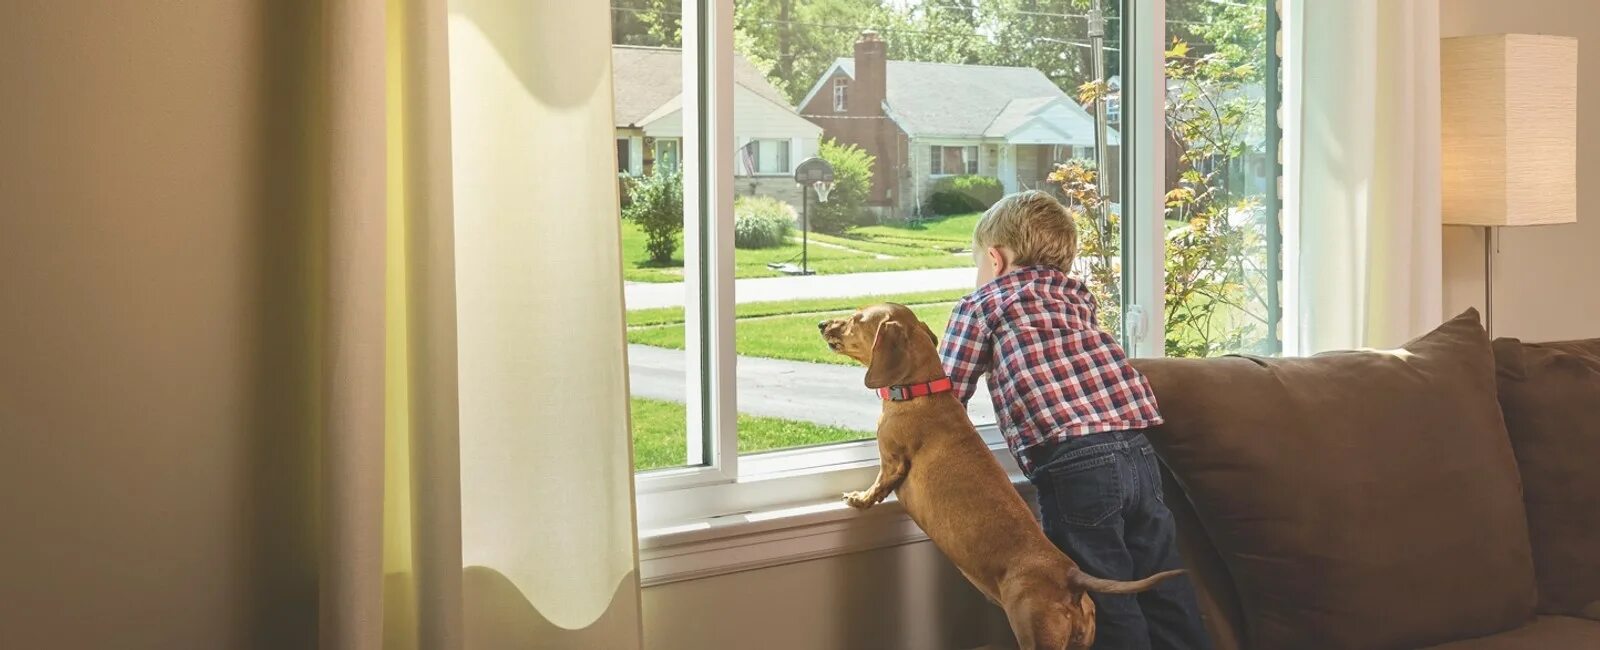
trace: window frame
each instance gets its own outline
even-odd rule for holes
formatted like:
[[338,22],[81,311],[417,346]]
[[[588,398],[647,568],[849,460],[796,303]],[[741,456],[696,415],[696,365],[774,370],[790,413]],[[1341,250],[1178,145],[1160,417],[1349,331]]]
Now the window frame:
[[[981,168],[979,157],[981,153],[981,146],[977,144],[947,144],[936,142],[927,143],[930,159],[929,178],[941,178],[964,175],[978,175]],[[953,172],[946,170],[943,161],[947,149],[961,149],[961,171]],[[933,168],[933,164],[938,164],[939,168],[936,172]]]
[[832,87],[833,111],[836,113],[843,113],[848,111],[848,79],[842,75],[834,77]]
[[[694,274],[686,279],[687,431],[688,465],[636,472],[637,524],[645,547],[653,537],[681,532],[687,526],[720,527],[733,516],[796,504],[835,500],[838,493],[868,486],[877,472],[878,448],[874,439],[740,456],[737,445],[737,385],[735,357],[733,214],[737,145],[733,129],[733,0],[683,0],[684,128],[679,150],[685,190],[685,270]],[[1136,127],[1119,129],[1123,187],[1123,267],[1126,304],[1123,339],[1129,356],[1156,357],[1164,355],[1164,301],[1165,91],[1166,0],[1125,0],[1121,22],[1122,44],[1129,52],[1123,64],[1120,122]],[[992,453],[1009,469],[1015,466],[995,425],[977,427]],[[834,79],[836,110],[849,81],[843,78]],[[930,147],[956,146],[982,148],[972,144],[929,142]],[[791,148],[789,165],[798,163]]]
[[[755,137],[749,139],[741,149],[749,148],[751,155],[751,173],[746,177],[779,177],[792,175],[796,163],[793,156],[794,146],[793,138],[769,138]],[[774,170],[763,170],[761,166],[761,156],[763,144],[772,145],[781,145],[780,169]]]

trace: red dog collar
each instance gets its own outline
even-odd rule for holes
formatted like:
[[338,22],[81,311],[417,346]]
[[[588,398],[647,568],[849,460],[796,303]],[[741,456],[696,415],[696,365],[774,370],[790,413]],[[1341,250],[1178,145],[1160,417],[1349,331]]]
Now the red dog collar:
[[897,385],[876,389],[877,394],[884,400],[895,401],[906,401],[919,397],[926,396],[942,392],[947,392],[953,389],[951,379],[945,377],[930,382],[906,385]]

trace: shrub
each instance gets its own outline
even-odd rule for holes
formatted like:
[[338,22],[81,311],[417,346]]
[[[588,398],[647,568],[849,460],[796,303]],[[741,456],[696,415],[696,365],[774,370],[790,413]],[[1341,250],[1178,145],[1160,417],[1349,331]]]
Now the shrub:
[[[839,234],[851,227],[871,223],[872,219],[866,208],[875,158],[856,145],[842,145],[833,140],[825,140],[820,143],[818,156],[829,163],[833,169],[835,181],[827,202],[818,204],[814,192],[806,198],[810,203],[809,227],[812,231],[833,234]],[[804,191],[813,192],[809,186]]]
[[622,217],[638,224],[647,237],[646,248],[652,263],[664,265],[670,264],[683,228],[683,194],[682,175],[677,172],[665,172],[658,166],[652,174],[636,179],[630,187],[629,201],[622,211]]
[[924,210],[939,215],[961,214],[986,210],[1001,198],[1004,192],[1003,187],[997,178],[974,175],[963,175],[936,180]]
[[795,223],[796,217],[794,208],[788,204],[775,198],[766,196],[740,196],[735,199],[734,239],[736,248],[747,249],[770,248],[781,246],[786,243]]

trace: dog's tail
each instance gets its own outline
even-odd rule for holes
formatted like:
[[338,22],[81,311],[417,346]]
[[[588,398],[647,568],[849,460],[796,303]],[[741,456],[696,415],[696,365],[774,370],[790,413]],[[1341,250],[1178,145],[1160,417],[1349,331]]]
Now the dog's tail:
[[1107,594],[1130,594],[1145,591],[1170,578],[1184,574],[1185,570],[1174,570],[1158,573],[1137,581],[1122,581],[1099,578],[1088,574],[1078,569],[1074,568],[1069,575],[1069,586],[1075,590]]

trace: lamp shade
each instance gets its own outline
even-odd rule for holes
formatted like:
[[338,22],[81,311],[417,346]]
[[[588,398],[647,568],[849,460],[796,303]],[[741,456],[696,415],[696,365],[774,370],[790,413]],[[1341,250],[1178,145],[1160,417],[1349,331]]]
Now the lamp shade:
[[1574,222],[1576,217],[1577,40],[1570,37],[1537,35],[1505,34],[1448,38],[1441,40],[1442,196],[1443,221],[1449,225],[1512,226]]

